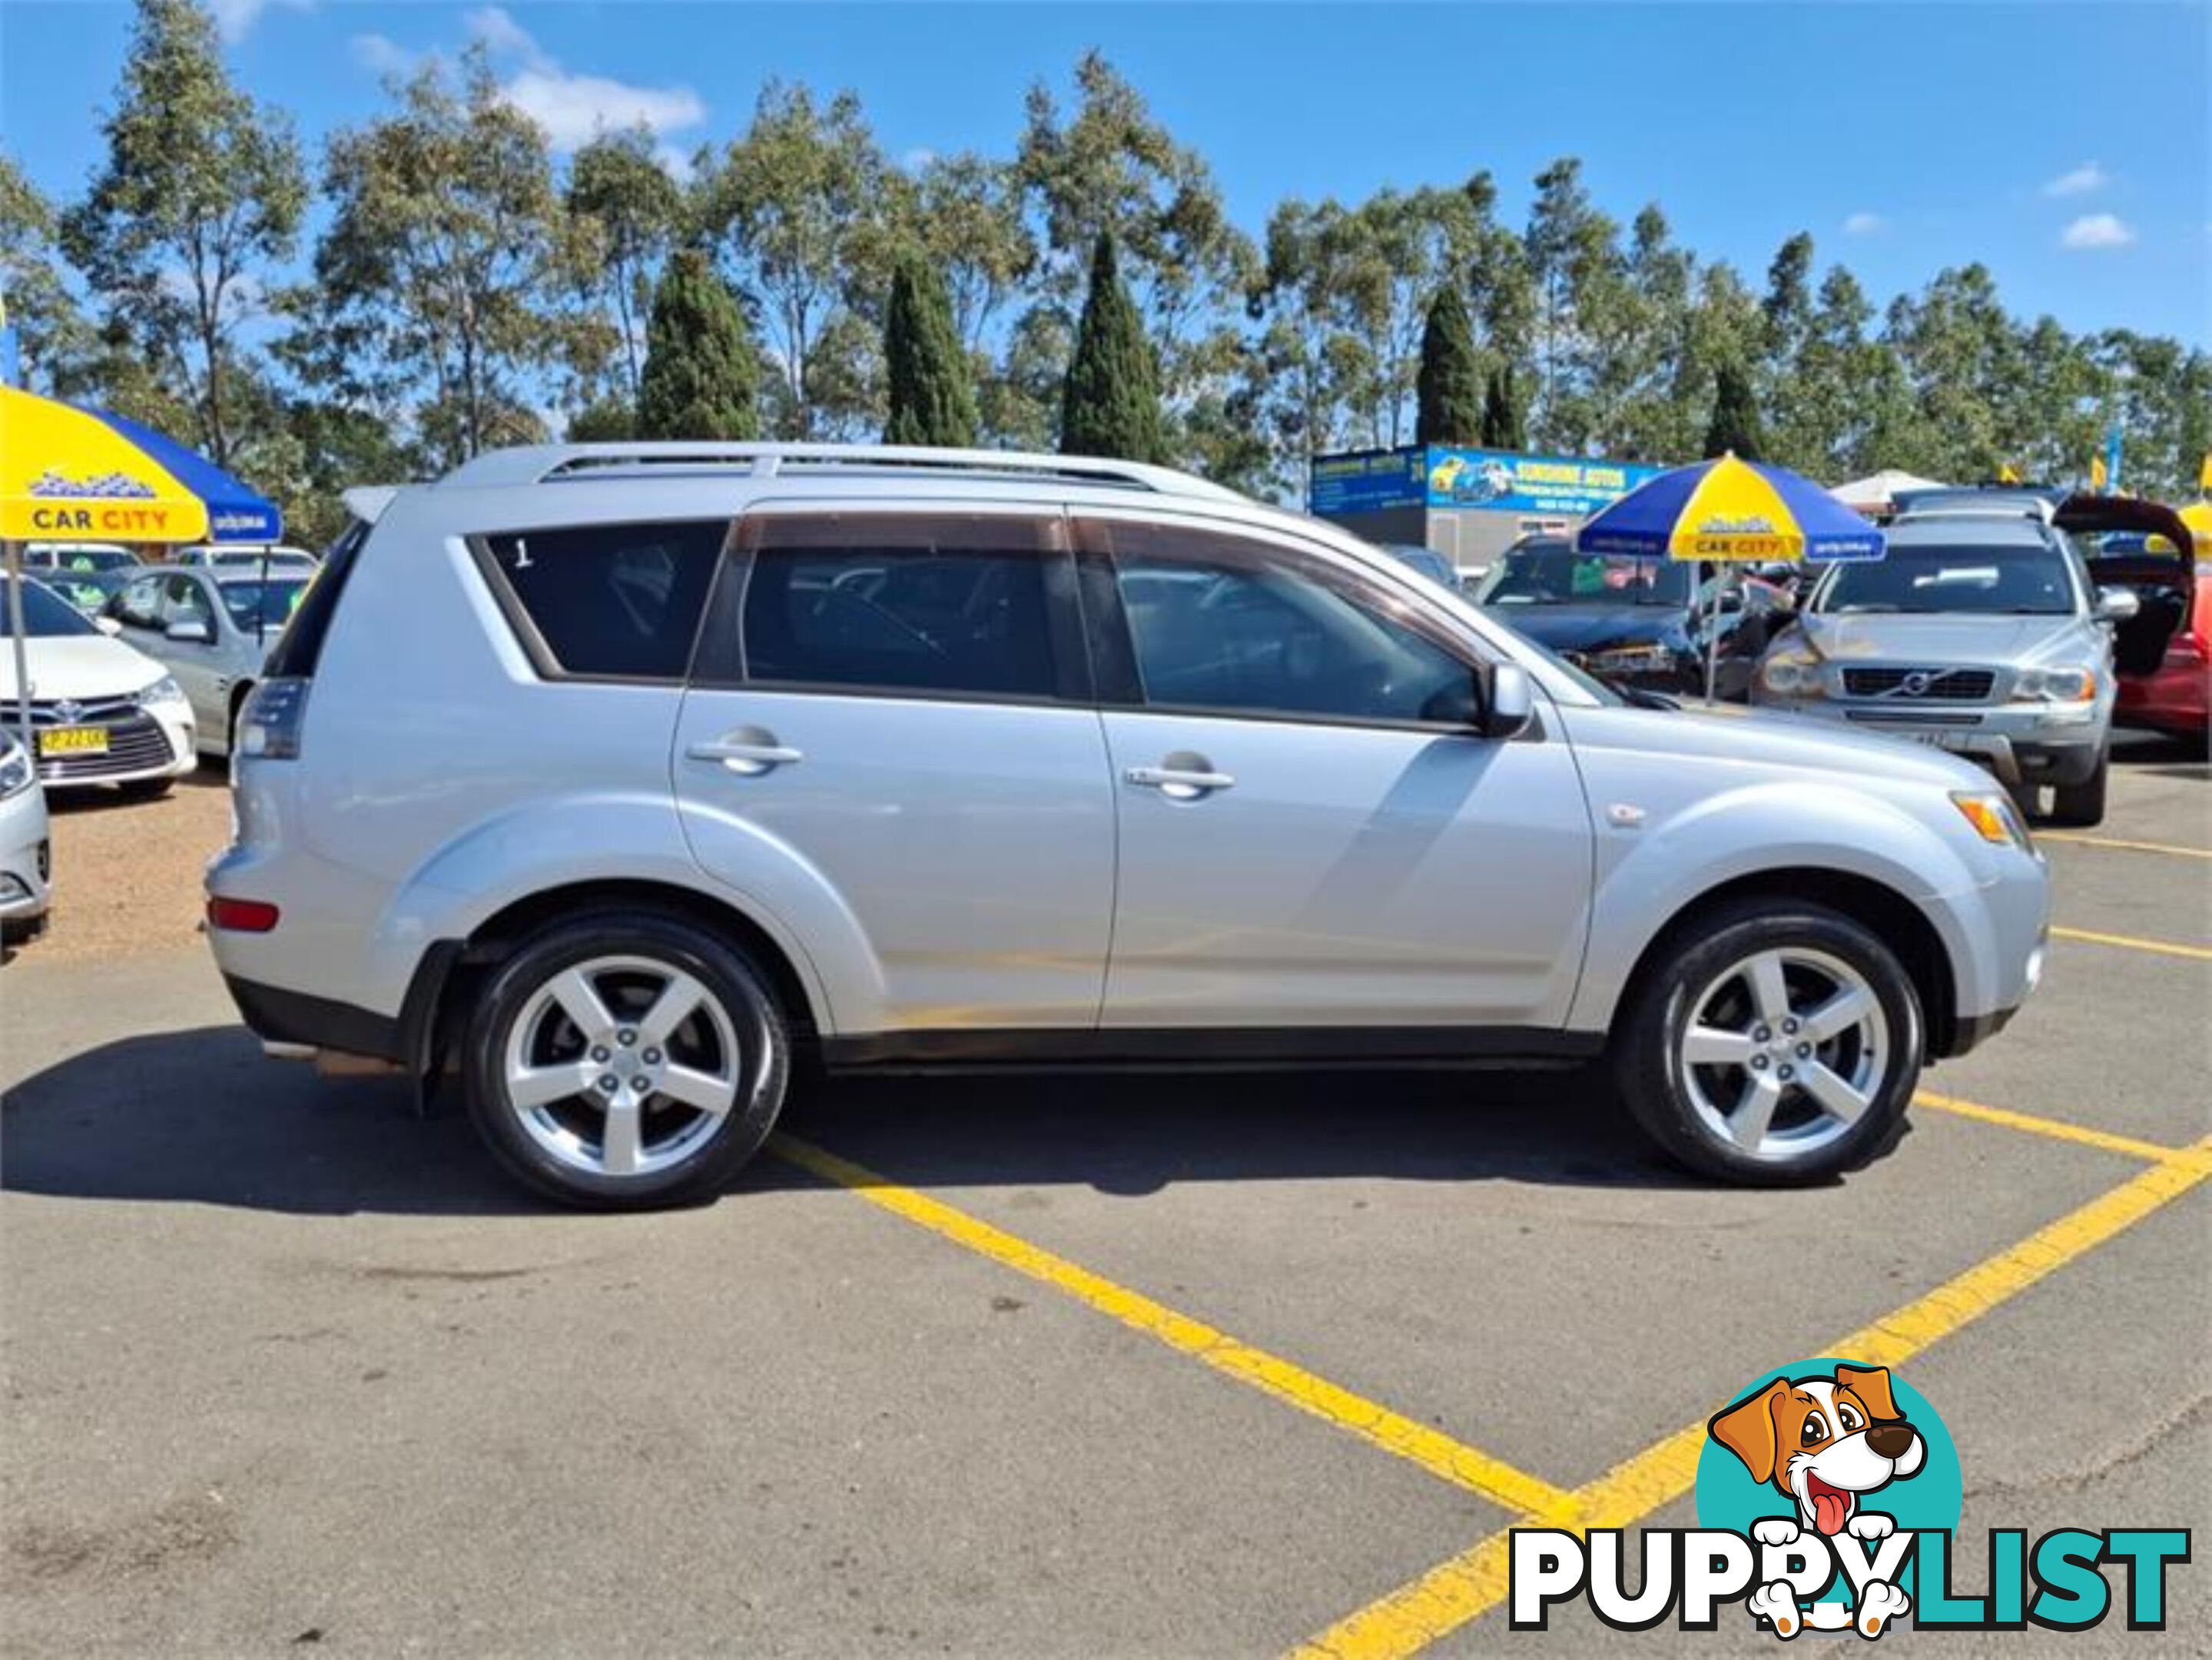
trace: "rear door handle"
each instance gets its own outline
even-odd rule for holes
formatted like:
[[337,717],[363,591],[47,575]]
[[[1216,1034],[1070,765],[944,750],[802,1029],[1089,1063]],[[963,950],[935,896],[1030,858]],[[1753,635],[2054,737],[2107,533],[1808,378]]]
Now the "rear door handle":
[[1231,775],[1209,769],[1169,767],[1133,767],[1126,770],[1125,780],[1132,785],[1158,789],[1173,800],[1194,800],[1208,794],[1233,787],[1237,779]]
[[686,749],[686,755],[692,759],[718,762],[730,771],[744,775],[759,775],[780,766],[795,764],[804,760],[804,751],[772,741],[750,741],[732,737],[696,743]]

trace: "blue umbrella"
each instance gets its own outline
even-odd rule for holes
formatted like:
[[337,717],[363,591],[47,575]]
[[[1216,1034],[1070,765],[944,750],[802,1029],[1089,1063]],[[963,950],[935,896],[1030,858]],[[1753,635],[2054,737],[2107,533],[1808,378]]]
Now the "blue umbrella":
[[1589,518],[1577,534],[1577,546],[1583,552],[1723,562],[1879,560],[1886,549],[1883,533],[1822,488],[1786,469],[1727,455],[1662,473]]

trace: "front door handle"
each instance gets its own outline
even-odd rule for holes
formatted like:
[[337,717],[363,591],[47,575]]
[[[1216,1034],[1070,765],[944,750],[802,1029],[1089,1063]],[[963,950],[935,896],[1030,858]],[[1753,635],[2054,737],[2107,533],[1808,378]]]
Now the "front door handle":
[[804,760],[804,751],[776,743],[773,734],[748,729],[689,745],[685,752],[690,758],[719,763],[728,770],[744,775],[760,775],[781,766],[795,764]]
[[1216,770],[1203,757],[1179,754],[1168,757],[1163,765],[1156,767],[1132,767],[1124,773],[1126,781],[1133,786],[1159,789],[1164,795],[1176,800],[1193,800],[1218,791],[1232,788],[1236,782],[1234,775]]

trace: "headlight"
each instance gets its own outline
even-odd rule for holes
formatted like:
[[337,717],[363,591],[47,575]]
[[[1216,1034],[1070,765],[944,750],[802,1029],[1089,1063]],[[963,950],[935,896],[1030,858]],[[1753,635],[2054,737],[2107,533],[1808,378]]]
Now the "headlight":
[[2014,694],[2019,698],[2063,702],[2091,702],[2097,694],[2098,685],[2095,670],[2086,668],[2025,670],[2017,679]]
[[1583,665],[1591,673],[1616,674],[1666,671],[1673,666],[1673,654],[1666,648],[1658,644],[1595,651],[1583,654]]
[[34,769],[28,752],[12,733],[0,734],[0,800],[10,799],[28,787],[34,779]]
[[1817,695],[1820,690],[1818,665],[1809,660],[1784,656],[1770,659],[1760,669],[1760,682],[1768,691],[1784,696],[1802,696]]
[[2033,851],[2028,831],[2009,796],[2001,792],[1954,792],[1950,799],[1983,840],[1996,845],[2011,845]]
[[164,675],[135,694],[133,700],[139,708],[149,708],[159,704],[183,704],[186,701],[180,687],[173,676]]

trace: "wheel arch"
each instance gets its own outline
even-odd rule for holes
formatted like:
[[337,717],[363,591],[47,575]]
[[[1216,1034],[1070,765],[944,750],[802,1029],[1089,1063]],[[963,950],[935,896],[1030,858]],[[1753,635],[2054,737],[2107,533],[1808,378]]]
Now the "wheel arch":
[[625,878],[578,880],[538,890],[511,901],[481,921],[465,939],[424,954],[408,993],[403,1042],[422,1075],[436,1075],[456,1053],[478,988],[495,968],[533,935],[562,921],[602,912],[633,915],[646,909],[707,927],[743,951],[761,969],[781,1002],[794,1044],[809,1051],[827,1024],[826,1012],[807,973],[769,928],[739,907],[717,896],[665,881]]
[[1820,904],[1867,927],[1895,952],[1916,989],[1927,1029],[1928,1054],[1932,1060],[1952,1054],[1958,1028],[1957,967],[1941,933],[1920,905],[1901,891],[1871,877],[1832,868],[1798,866],[1748,873],[1706,889],[1678,907],[1645,943],[1626,981],[1611,1022],[1617,1030],[1669,951],[1714,913],[1739,901],[1755,898]]

